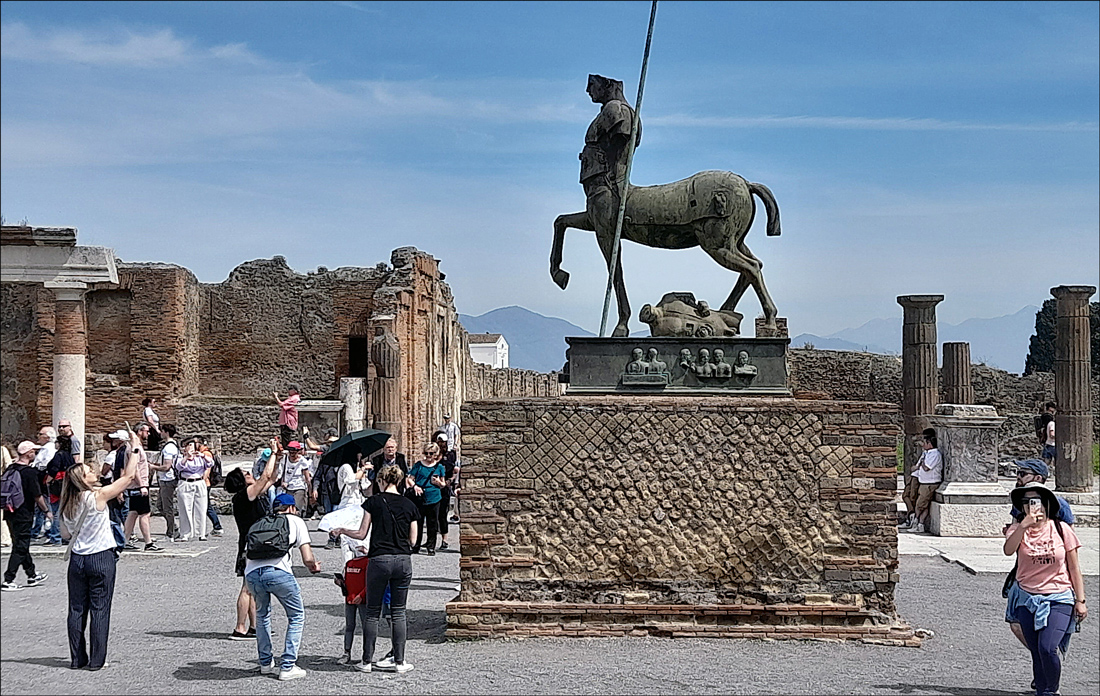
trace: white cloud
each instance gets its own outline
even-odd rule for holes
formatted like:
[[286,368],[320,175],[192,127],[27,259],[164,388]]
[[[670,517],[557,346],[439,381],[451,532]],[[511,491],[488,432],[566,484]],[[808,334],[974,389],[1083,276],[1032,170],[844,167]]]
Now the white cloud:
[[122,31],[103,33],[69,30],[59,30],[48,32],[37,32],[20,22],[3,24],[0,34],[0,55],[6,60],[70,63],[103,66],[121,66],[125,65],[147,67],[182,62],[194,54],[190,42],[178,39],[171,30],[164,29],[145,34]]

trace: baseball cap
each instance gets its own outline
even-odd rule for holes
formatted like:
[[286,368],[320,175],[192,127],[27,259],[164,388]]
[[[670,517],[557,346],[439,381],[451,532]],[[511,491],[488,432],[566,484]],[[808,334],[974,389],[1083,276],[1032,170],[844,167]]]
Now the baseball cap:
[[17,449],[18,455],[23,455],[29,452],[37,450],[41,448],[40,446],[28,440],[24,440],[18,444]]
[[1026,460],[1018,460],[1014,462],[1018,471],[1024,470],[1032,472],[1044,478],[1049,478],[1049,468],[1045,462],[1037,459],[1028,459]]
[[300,442],[295,440],[289,442],[287,446],[287,450],[302,450],[302,446]]
[[262,449],[261,456],[262,458],[266,459],[270,457],[272,453],[272,449],[269,447]]
[[449,439],[446,433],[440,433],[437,437],[437,439],[441,439],[446,443]]
[[294,496],[288,493],[284,493],[277,496],[274,501],[275,505],[280,505],[288,507],[293,506],[296,504]]
[[452,415],[448,413],[449,414],[444,414],[443,418],[446,419],[451,419]]

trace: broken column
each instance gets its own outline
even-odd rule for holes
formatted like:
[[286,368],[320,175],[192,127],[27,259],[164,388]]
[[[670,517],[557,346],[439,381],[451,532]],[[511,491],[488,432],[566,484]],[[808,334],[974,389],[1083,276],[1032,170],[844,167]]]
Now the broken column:
[[370,357],[376,372],[376,376],[371,395],[371,403],[374,428],[388,432],[397,440],[399,447],[404,447],[400,417],[400,394],[399,387],[400,365],[400,347],[397,339],[387,327],[379,326],[376,330],[376,336],[371,346]]
[[902,392],[904,470],[906,477],[910,474],[922,451],[920,440],[922,431],[929,426],[929,416],[933,413],[938,400],[937,341],[935,307],[944,299],[943,295],[909,295],[897,297],[897,301],[903,308],[902,365]]
[[939,449],[943,458],[943,482],[936,492],[931,506],[928,529],[933,534],[944,536],[979,537],[1000,535],[1010,503],[1008,493],[997,481],[998,450],[997,445],[999,429],[1006,419],[999,416],[994,406],[984,405],[939,404],[929,420],[931,425],[936,429]]
[[946,404],[956,404],[965,405],[974,403],[974,391],[971,380],[970,346],[965,342],[944,342],[943,347],[943,362],[942,367],[943,387],[942,402]]
[[1089,299],[1097,291],[1095,286],[1065,285],[1050,289],[1057,302],[1055,349],[1055,400],[1058,408],[1055,418],[1056,444],[1057,452],[1055,466],[1056,490],[1077,493],[1092,492],[1092,413],[1090,377],[1090,352]]
[[368,428],[368,403],[367,382],[366,378],[358,377],[346,377],[340,379],[339,397],[344,406],[343,415],[345,432],[353,432]]
[[84,295],[87,288],[86,284],[77,282],[58,282],[43,284],[55,294],[55,315],[53,377],[53,396],[52,413],[54,426],[62,419],[70,419],[74,435],[84,441],[86,378],[86,354],[87,350]]

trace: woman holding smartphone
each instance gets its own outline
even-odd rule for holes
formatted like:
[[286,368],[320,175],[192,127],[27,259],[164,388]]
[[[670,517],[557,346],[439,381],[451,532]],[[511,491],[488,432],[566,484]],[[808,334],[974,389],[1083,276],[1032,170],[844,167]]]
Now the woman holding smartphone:
[[1005,555],[1017,555],[1017,577],[1009,597],[1032,657],[1036,696],[1046,696],[1058,693],[1061,674],[1061,662],[1058,646],[1067,632],[1073,630],[1074,618],[1082,622],[1088,615],[1083,577],[1079,563],[1078,550],[1081,544],[1072,527],[1061,523],[1055,518],[1060,506],[1055,494],[1042,484],[1036,482],[1014,489],[1010,495],[1014,506],[1025,512],[1023,519],[1006,529]]

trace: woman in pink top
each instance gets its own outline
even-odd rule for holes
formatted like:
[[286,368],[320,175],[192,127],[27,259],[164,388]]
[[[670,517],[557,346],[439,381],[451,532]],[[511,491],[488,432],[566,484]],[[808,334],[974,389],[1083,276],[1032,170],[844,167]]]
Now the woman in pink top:
[[1035,482],[1013,490],[1011,496],[1014,506],[1026,513],[1023,519],[1006,530],[1005,555],[1017,554],[1017,585],[1009,596],[1033,660],[1036,696],[1057,695],[1061,674],[1061,662],[1058,646],[1071,628],[1075,614],[1079,622],[1088,616],[1083,578],[1078,558],[1078,550],[1081,545],[1072,527],[1053,519],[1060,508],[1056,495],[1042,484]]

